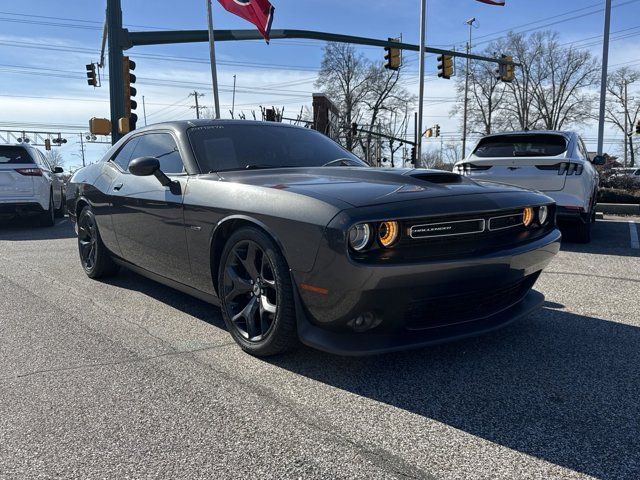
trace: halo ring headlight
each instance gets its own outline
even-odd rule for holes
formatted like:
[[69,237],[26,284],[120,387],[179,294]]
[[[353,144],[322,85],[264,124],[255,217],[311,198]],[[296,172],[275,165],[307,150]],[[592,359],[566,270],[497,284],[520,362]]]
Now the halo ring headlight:
[[349,244],[352,249],[359,252],[365,249],[369,245],[371,237],[371,228],[367,223],[362,223],[353,226],[349,231],[348,238]]
[[538,212],[538,218],[540,225],[544,225],[546,222],[548,218],[548,207],[546,206],[540,206]]
[[390,247],[398,240],[399,229],[397,221],[386,221],[381,223],[378,228],[378,239],[381,245],[386,248]]
[[534,212],[532,208],[530,207],[526,207],[523,211],[523,224],[527,227],[528,227],[532,224],[534,217]]

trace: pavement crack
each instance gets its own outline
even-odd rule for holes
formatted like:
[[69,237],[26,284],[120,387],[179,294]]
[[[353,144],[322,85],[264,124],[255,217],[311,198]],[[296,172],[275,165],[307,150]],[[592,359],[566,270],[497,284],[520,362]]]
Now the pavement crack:
[[88,370],[108,366],[114,366],[126,364],[142,363],[158,359],[170,357],[174,357],[213,350],[221,348],[235,344],[235,342],[228,342],[218,345],[214,345],[191,350],[177,351],[174,350],[151,356],[116,360],[108,362],[93,363],[80,365],[37,370],[17,374],[10,376],[0,377],[0,381],[18,379],[50,373],[71,372],[75,371]]

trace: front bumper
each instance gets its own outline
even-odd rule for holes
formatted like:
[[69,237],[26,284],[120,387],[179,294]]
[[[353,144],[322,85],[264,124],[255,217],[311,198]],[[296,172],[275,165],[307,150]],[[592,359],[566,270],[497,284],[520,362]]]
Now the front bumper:
[[[559,251],[561,234],[555,229],[546,235],[531,242],[487,255],[457,260],[425,262],[407,265],[365,265],[354,263],[345,255],[341,255],[328,249],[321,249],[314,269],[309,273],[291,272],[296,287],[299,337],[303,343],[328,352],[347,355],[367,355],[425,346],[475,335],[495,329],[527,315],[541,304],[544,297],[531,289],[539,274]],[[375,315],[376,327],[360,333],[353,328],[355,318],[366,313]]]

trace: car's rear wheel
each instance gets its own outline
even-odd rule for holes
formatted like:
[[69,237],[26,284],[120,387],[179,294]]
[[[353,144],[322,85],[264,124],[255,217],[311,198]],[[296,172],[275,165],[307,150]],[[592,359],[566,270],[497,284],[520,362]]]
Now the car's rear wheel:
[[81,264],[86,274],[91,278],[96,279],[116,274],[119,268],[102,242],[95,217],[89,206],[85,206],[78,217],[78,245]]
[[39,217],[39,222],[41,226],[45,227],[49,227],[55,225],[55,209],[53,197],[53,193],[50,192],[49,204],[48,209],[41,213]]
[[232,336],[242,349],[251,354],[258,356],[269,356],[285,352],[292,349],[298,345],[294,300],[290,276],[286,261],[271,238],[258,229],[247,227],[237,231],[229,238],[222,253],[218,276],[218,281],[223,317]]
[[578,221],[573,226],[572,231],[572,235],[575,242],[588,244],[591,240],[592,221],[588,221],[584,222]]

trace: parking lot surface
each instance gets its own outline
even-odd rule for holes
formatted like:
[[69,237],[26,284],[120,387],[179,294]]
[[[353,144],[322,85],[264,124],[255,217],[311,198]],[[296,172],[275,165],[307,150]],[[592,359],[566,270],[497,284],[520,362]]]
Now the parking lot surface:
[[424,478],[428,479],[525,478],[579,478],[640,479],[640,251],[637,240],[640,218],[608,217],[596,224],[591,245],[566,244],[536,285],[548,298],[544,308],[529,318],[492,334],[432,348],[368,358],[342,358],[303,348],[292,354],[267,360],[250,357],[237,348],[225,330],[217,308],[127,271],[103,283],[87,279],[80,266],[72,224],[63,219],[50,229],[4,223],[0,228],[0,478]]

